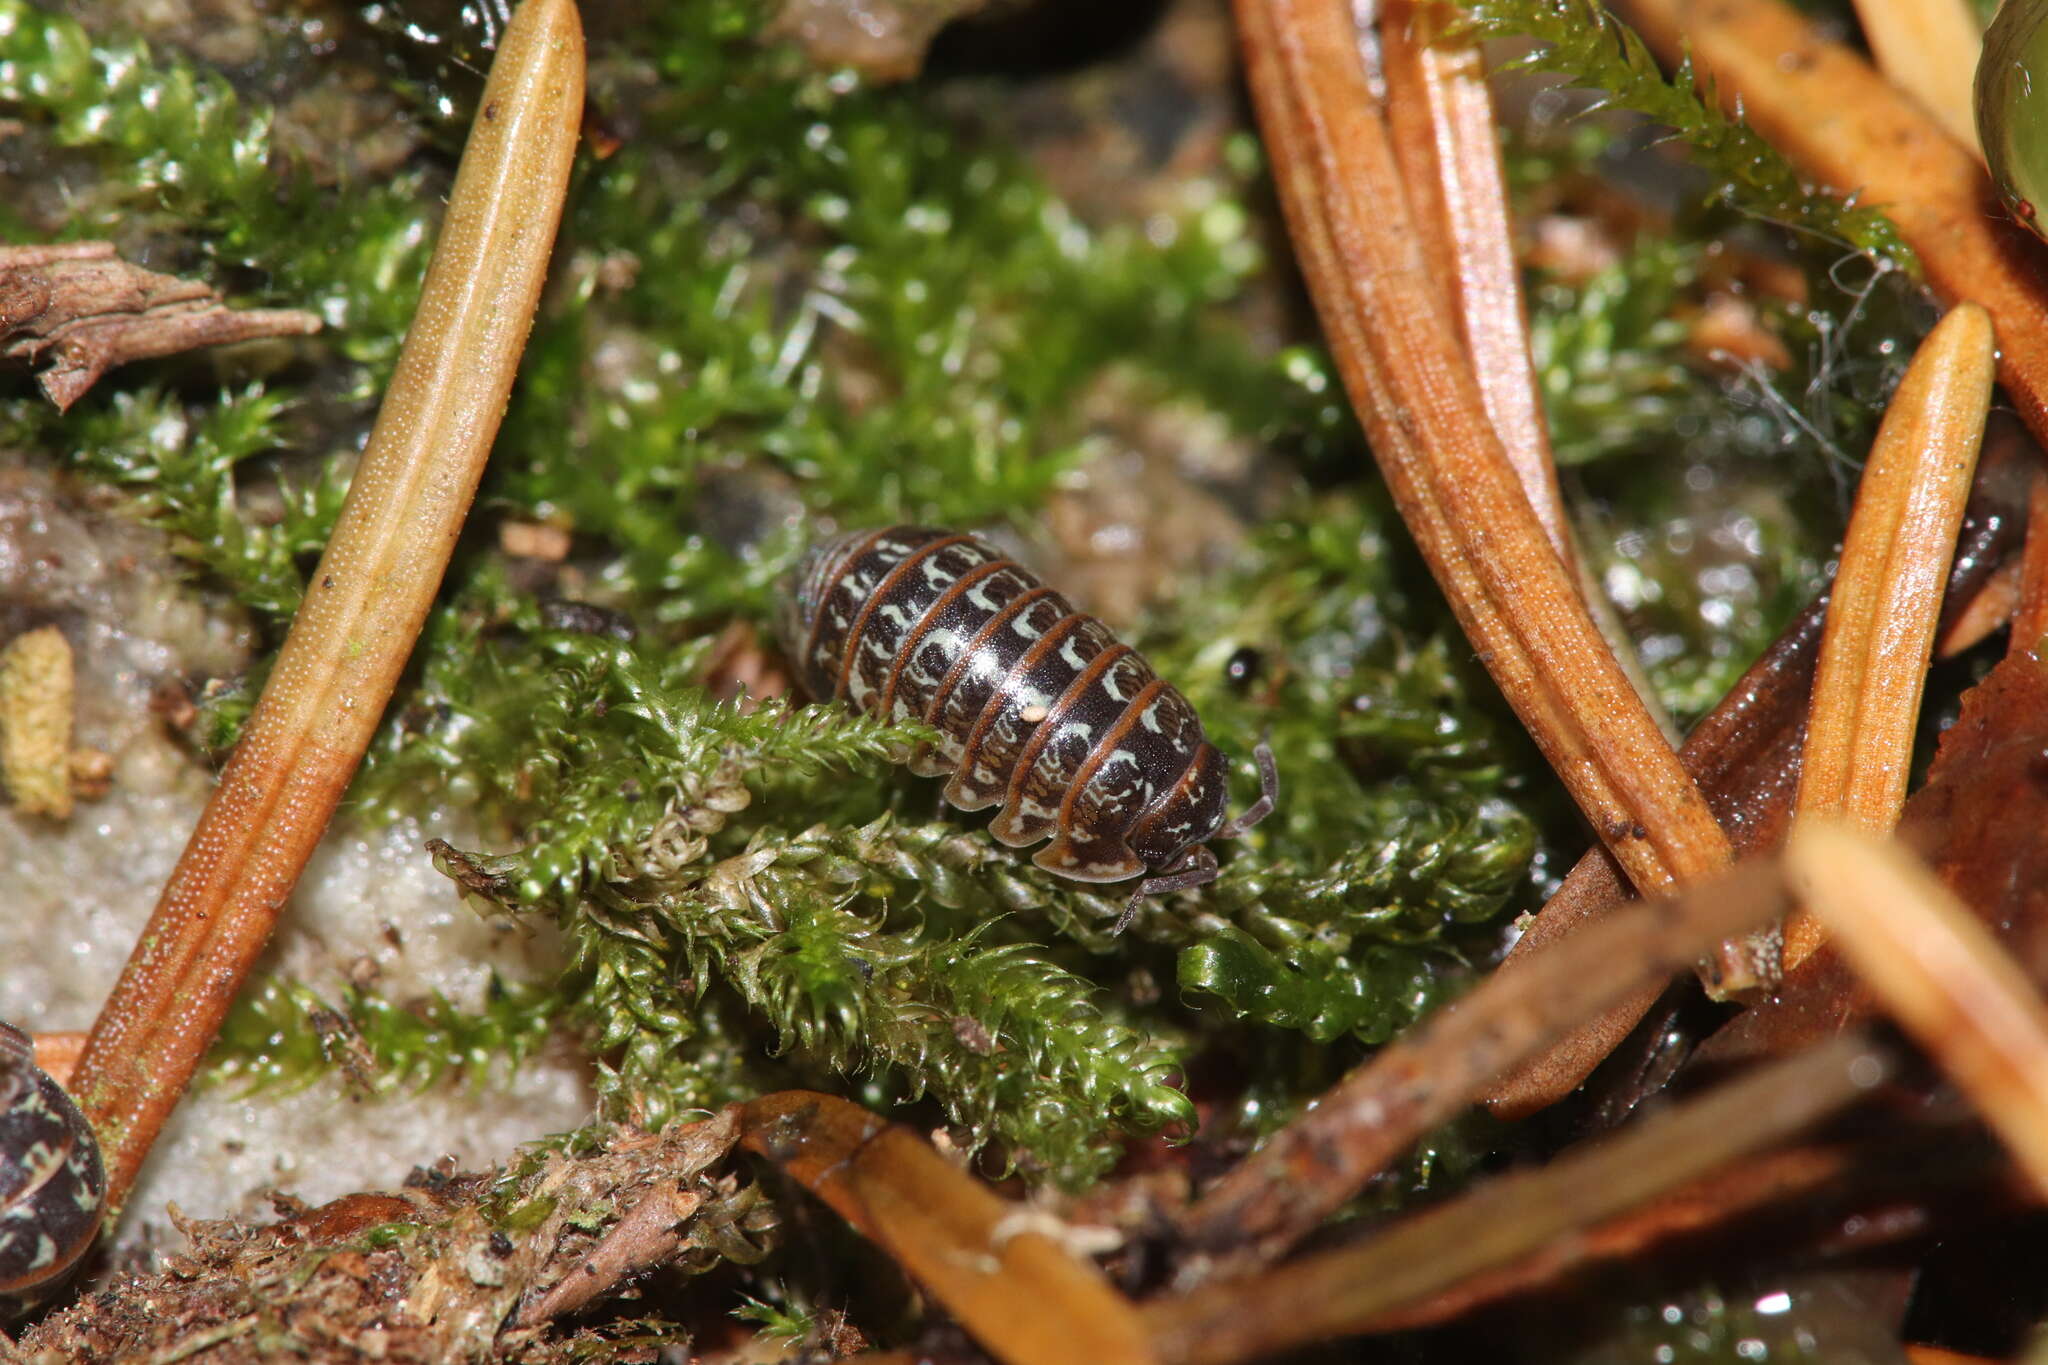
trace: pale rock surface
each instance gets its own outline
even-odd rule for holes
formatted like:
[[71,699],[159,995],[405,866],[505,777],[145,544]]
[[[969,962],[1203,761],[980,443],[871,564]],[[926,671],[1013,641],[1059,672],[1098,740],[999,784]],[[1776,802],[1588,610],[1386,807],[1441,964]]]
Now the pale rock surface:
[[[114,756],[112,791],[60,823],[0,808],[0,1016],[32,1029],[82,1029],[115,979],[211,788],[208,768],[176,741],[149,703],[161,683],[235,675],[246,665],[251,642],[244,622],[197,591],[154,533],[115,510],[82,504],[72,486],[0,454],[0,640],[33,626],[56,624],[78,657],[77,742]],[[591,1111],[586,1064],[560,1045],[529,1060],[519,1077],[439,1086],[423,1094],[357,1100],[334,1081],[291,1094],[238,1095],[227,1087],[202,1088],[175,1115],[131,1200],[122,1243],[178,1246],[163,1214],[168,1204],[200,1218],[258,1211],[272,1186],[316,1203],[355,1189],[395,1186],[411,1169],[449,1154],[468,1169],[506,1158],[520,1143],[579,1125]],[[331,998],[351,976],[399,1003],[436,991],[474,1009],[494,971],[510,980],[533,980],[560,962],[553,935],[485,919],[464,905],[421,848],[429,836],[475,846],[474,830],[446,814],[374,829],[342,815],[309,867],[260,970],[301,980]]]

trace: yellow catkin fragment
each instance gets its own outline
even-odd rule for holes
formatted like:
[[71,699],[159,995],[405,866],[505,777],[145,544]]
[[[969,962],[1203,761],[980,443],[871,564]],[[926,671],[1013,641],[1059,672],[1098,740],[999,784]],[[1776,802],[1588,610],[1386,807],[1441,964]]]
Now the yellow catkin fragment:
[[0,778],[18,811],[64,819],[71,814],[73,803],[70,772],[75,667],[69,643],[56,627],[42,627],[17,636],[0,655]]

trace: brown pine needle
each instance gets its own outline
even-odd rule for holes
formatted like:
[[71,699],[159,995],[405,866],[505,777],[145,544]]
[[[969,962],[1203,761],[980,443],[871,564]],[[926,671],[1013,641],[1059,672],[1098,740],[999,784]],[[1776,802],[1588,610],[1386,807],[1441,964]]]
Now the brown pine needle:
[[1524,961],[1515,971],[1495,973],[1457,1003],[1424,1022],[1356,1069],[1208,1191],[1181,1220],[1187,1242],[1230,1263],[1272,1259],[1315,1228],[1424,1133],[1460,1112],[1495,1078],[1570,1027],[1648,983],[1662,983],[1714,943],[1772,918],[1787,904],[1781,877],[1769,862],[1753,861],[1670,902],[1634,902]]
[[[1891,831],[1903,808],[1918,717],[1951,560],[1975,469],[1993,386],[1994,346],[1989,315],[1974,304],[1954,308],[1925,339],[1887,409],[1862,478],[1833,587],[1810,711],[1795,817],[1845,819],[1877,834]],[[1796,914],[1787,922],[1783,957],[1788,970],[1809,956],[1820,941],[1819,925],[1808,915]]]
[[417,313],[339,520],[257,706],[136,948],[92,1029],[74,1079],[74,1093],[100,1136],[107,1167],[109,1220],[115,1217],[157,1135],[191,1078],[362,758],[437,590],[487,457],[533,317],[562,205],[582,115],[584,46],[573,0],[525,0],[505,30],[457,176]]
[[1535,514],[1617,661],[1662,733],[1674,744],[1677,731],[1655,696],[1625,630],[1583,560],[1562,495],[1533,358],[1497,123],[1483,59],[1475,44],[1444,33],[1445,12],[1437,4],[1395,0],[1385,8],[1376,32],[1387,93],[1383,111],[1422,250],[1444,306],[1457,328],[1490,422]]
[[776,1163],[900,1264],[959,1320],[985,1349],[1007,1365],[1145,1365],[1165,1358],[1153,1355],[1136,1311],[1094,1268],[1047,1233],[1057,1227],[1024,1206],[1005,1202],[906,1127],[890,1124],[843,1098],[790,1090],[751,1101],[742,1108],[742,1145]]
[[2032,652],[2039,656],[2044,648],[2044,636],[2048,636],[2048,475],[2036,471],[2031,482],[2027,526],[2017,604],[2012,621],[2011,650]]
[[[1344,380],[1403,516],[1478,654],[1566,786],[1636,886],[1652,894],[1713,877],[1731,858],[1725,837],[1584,609],[1496,436],[1462,345],[1426,272],[1387,129],[1378,116],[1359,53],[1351,8],[1341,0],[1239,0],[1237,11],[1254,99],[1300,259]],[[1724,967],[1729,986],[1741,988],[1768,972],[1739,952]]]
[[1436,4],[1396,0],[1385,9],[1380,25],[1388,126],[1411,197],[1411,210],[1435,278],[1442,281],[1489,419],[1539,521],[1564,564],[1576,574],[1576,560],[1532,357],[1497,124],[1483,60],[1475,44],[1441,34],[1445,14]]
[[1856,0],[1856,14],[1878,67],[1892,83],[1918,102],[1959,144],[1981,157],[1974,118],[1973,79],[1983,39],[1982,29],[1966,0]]
[[1784,852],[1788,875],[1807,906],[1825,923],[1834,944],[1887,1010],[1965,1092],[2040,1190],[2048,1195],[2048,1009],[2026,974],[1952,892],[1901,846],[1848,825],[1813,822],[1797,824]]

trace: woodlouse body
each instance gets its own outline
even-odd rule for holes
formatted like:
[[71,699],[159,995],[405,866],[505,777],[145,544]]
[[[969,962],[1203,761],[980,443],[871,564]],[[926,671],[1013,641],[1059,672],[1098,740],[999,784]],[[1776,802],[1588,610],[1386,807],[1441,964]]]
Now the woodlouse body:
[[1034,861],[1051,872],[1089,883],[1147,877],[1131,901],[1212,881],[1218,868],[1207,841],[1241,834],[1271,809],[1276,784],[1271,755],[1260,745],[1263,798],[1235,821],[1226,821],[1228,760],[1207,740],[1194,708],[1133,649],[995,549],[972,536],[917,526],[847,534],[811,547],[792,577],[780,625],[785,647],[807,691],[883,718],[923,720],[941,734],[908,760],[922,776],[950,775],[944,797],[961,810],[1001,806],[990,827],[996,839],[1019,848],[1051,837]]
[[33,1046],[21,1031],[0,1022],[0,1318],[13,1316],[62,1279],[96,1237],[104,1204],[105,1180],[98,1144],[86,1120],[59,1084],[35,1064]]

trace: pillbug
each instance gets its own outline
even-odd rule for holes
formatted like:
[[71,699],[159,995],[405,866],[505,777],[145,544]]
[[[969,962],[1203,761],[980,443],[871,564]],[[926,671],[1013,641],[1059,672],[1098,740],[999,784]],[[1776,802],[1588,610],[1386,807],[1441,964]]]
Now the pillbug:
[[57,1082],[36,1065],[30,1038],[11,1026],[0,1022],[0,1319],[19,1315],[68,1273],[97,1235],[104,1201],[105,1179],[97,1141],[87,1121]]
[[1207,739],[1192,705],[1106,627],[978,538],[930,528],[897,527],[846,534],[811,546],[786,586],[777,629],[800,681],[814,698],[838,700],[883,719],[920,719],[941,734],[907,759],[921,776],[950,775],[944,799],[964,811],[1002,805],[989,828],[999,841],[1018,848],[1052,838],[1034,857],[1038,866],[1074,880],[1107,884],[1143,876],[1117,927],[1123,929],[1144,897],[1201,886],[1218,875],[1209,840],[1238,837],[1271,812],[1277,795],[1277,769],[1264,742],[1256,748],[1263,795],[1235,819],[1227,819],[1227,760]]

